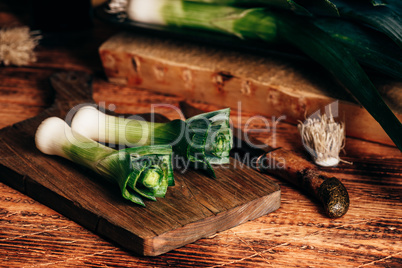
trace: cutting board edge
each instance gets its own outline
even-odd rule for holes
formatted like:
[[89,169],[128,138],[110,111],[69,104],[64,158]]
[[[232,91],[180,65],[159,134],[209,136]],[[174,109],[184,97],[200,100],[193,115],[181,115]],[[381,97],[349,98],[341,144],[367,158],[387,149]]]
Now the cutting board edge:
[[[84,227],[90,231],[95,232],[100,218],[95,214],[89,210],[81,206],[77,203],[46,187],[37,182],[36,180],[31,178],[28,174],[22,174],[12,168],[9,167],[0,163],[0,182],[28,196],[34,200],[50,208]],[[8,174],[4,178],[3,174]]]
[[[202,238],[208,237],[222,231],[235,227],[248,221],[250,221],[275,211],[280,208],[281,200],[281,190],[278,186],[278,190],[247,203],[222,212],[210,217],[194,222],[173,230],[151,238],[146,238],[144,241],[144,250],[141,255],[148,256],[157,256],[172,250],[196,241]],[[211,222],[217,222],[221,224],[220,228],[210,230],[207,228]],[[253,210],[249,210],[247,214],[239,214],[236,212],[249,209],[255,207]],[[202,230],[193,236],[189,235],[183,235],[194,231],[195,230]],[[180,236],[178,234],[189,238],[186,240],[180,240]],[[237,220],[235,216],[242,215],[242,217]]]

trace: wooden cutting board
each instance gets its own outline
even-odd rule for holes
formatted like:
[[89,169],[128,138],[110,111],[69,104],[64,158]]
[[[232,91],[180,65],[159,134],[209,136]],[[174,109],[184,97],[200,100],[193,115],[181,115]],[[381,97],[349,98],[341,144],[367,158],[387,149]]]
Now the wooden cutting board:
[[217,179],[212,179],[192,170],[175,170],[176,186],[170,187],[165,198],[155,201],[146,201],[146,207],[140,207],[125,200],[121,197],[118,187],[105,181],[97,175],[80,166],[59,157],[45,155],[35,148],[34,134],[41,121],[50,116],[57,116],[64,119],[71,109],[82,103],[93,103],[91,88],[90,76],[79,73],[59,73],[52,76],[51,81],[53,85],[58,84],[54,104],[38,116],[0,130],[0,178],[7,184],[61,213],[92,231],[115,242],[125,248],[145,256],[155,256],[192,242],[200,238],[209,236],[271,212],[280,207],[280,187],[266,175],[261,174],[232,159],[230,164],[216,168]]

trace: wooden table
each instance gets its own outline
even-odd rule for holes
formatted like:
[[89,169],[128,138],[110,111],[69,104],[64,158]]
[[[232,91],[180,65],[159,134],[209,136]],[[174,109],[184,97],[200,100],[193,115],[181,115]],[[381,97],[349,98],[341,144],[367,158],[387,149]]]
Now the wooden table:
[[[0,258],[2,267],[167,267],[301,267],[402,267],[402,154],[396,148],[349,138],[345,147],[347,154],[342,154],[343,160],[352,161],[353,165],[341,163],[338,167],[326,170],[341,179],[349,191],[351,206],[348,213],[340,219],[330,219],[325,216],[318,203],[284,181],[274,180],[280,184],[282,192],[281,208],[270,214],[157,257],[143,257],[135,255],[94,234],[67,218],[0,182]],[[106,106],[115,104],[116,112],[135,114],[149,112],[152,104],[166,103],[178,106],[181,98],[156,94],[149,91],[113,85],[106,81],[97,52],[99,45],[119,30],[97,22],[91,32],[93,37],[76,46],[55,45],[51,46],[40,45],[37,50],[38,62],[22,67],[0,67],[0,129],[36,115],[51,104],[53,96],[47,79],[52,73],[62,70],[77,70],[91,72],[94,76],[94,98],[96,102],[104,102]],[[254,135],[264,142],[276,141],[276,146],[283,146],[307,157],[304,152],[295,126],[280,122],[275,133],[267,131]],[[20,8],[16,11],[8,5],[13,1],[0,2],[0,26],[24,23],[23,13]],[[160,108],[156,110],[172,119],[178,116],[172,109]],[[242,114],[239,123],[244,122],[250,115]],[[264,127],[256,121],[255,128]],[[0,174],[1,181],[8,174]]]

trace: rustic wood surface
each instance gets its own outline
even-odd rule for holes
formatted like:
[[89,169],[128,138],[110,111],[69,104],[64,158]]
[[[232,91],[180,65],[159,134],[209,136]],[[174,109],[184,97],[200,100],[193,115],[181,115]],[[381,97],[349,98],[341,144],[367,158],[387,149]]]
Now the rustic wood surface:
[[[0,182],[0,254],[1,266],[12,267],[195,267],[400,267],[402,263],[402,155],[396,148],[359,140],[348,138],[343,158],[354,165],[342,164],[335,168],[325,170],[341,179],[349,191],[351,205],[348,213],[340,219],[330,219],[325,216],[316,202],[287,183],[275,179],[281,186],[282,195],[281,208],[270,214],[207,238],[202,239],[158,257],[141,257],[126,251],[104,238],[98,236],[51,209]],[[116,108],[116,112],[127,113],[147,113],[155,102],[179,106],[180,98],[161,95],[138,89],[131,89],[106,83],[97,51],[100,44],[118,30],[98,23],[93,30],[94,39],[79,47],[43,46],[38,47],[38,62],[25,67],[0,67],[0,128],[5,127],[37,115],[51,104],[53,98],[48,82],[48,77],[57,70],[83,70],[95,74],[93,99]],[[295,126],[281,122],[277,124],[276,132],[268,129],[261,118],[252,121],[252,126],[263,130],[254,135],[262,141],[285,147],[307,157],[303,150]],[[0,25],[24,23],[23,19],[14,15],[15,11],[0,2]],[[177,112],[167,106],[155,108],[170,118],[177,117]],[[238,114],[233,110],[234,121],[244,124],[249,120],[250,114]],[[1,178],[7,178],[8,174],[0,174]],[[14,1],[4,1],[8,4]]]
[[280,187],[268,177],[232,158],[229,164],[215,168],[216,179],[212,178],[188,168],[187,164],[175,156],[175,185],[170,187],[165,197],[153,202],[145,202],[146,207],[137,206],[123,199],[117,185],[111,185],[103,181],[96,175],[66,160],[59,157],[45,155],[34,147],[34,138],[36,130],[44,119],[53,116],[67,119],[69,111],[77,111],[77,105],[92,103],[91,76],[82,72],[57,72],[49,78],[55,93],[55,99],[51,107],[36,116],[0,130],[0,174],[6,174],[1,181],[45,204],[97,234],[104,236],[127,249],[144,256],[156,256],[195,241],[201,238],[212,235],[274,211],[280,207]]

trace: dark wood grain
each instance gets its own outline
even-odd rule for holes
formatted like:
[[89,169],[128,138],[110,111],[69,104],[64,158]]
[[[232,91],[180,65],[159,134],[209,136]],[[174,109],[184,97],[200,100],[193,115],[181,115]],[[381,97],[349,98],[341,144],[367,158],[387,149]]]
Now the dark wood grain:
[[[157,257],[143,257],[126,251],[105,237],[101,237],[39,202],[0,182],[0,258],[2,267],[199,267],[396,267],[402,267],[402,199],[402,156],[397,148],[351,138],[347,138],[345,152],[341,154],[342,159],[353,162],[353,166],[341,163],[337,168],[322,169],[341,179],[349,192],[351,205],[347,214],[339,219],[329,219],[324,215],[316,201],[303,194],[287,182],[271,178],[281,186],[281,208],[257,219],[197,241]],[[0,129],[37,115],[49,106],[53,98],[47,80],[52,73],[62,70],[83,70],[94,73],[93,96],[96,102],[114,106],[116,112],[133,114],[148,113],[155,103],[164,103],[178,106],[183,99],[107,83],[102,73],[96,47],[117,31],[106,25],[98,23],[94,30],[94,40],[79,53],[80,48],[50,47],[38,47],[38,62],[22,68],[0,66]],[[304,158],[309,159],[303,148],[295,126],[281,121],[276,124],[276,131],[271,130],[274,123],[271,117],[266,117],[270,129],[261,118],[253,118],[253,114],[232,110],[231,115],[235,124],[242,129],[246,123],[257,131],[252,136],[273,146],[288,148]],[[0,1],[0,26],[7,25],[20,21],[20,17],[10,12],[10,8],[3,8],[4,2],[22,7],[19,0]],[[155,111],[173,119],[177,118],[177,112],[169,107],[158,106]],[[2,180],[13,175],[3,172],[0,176]]]

